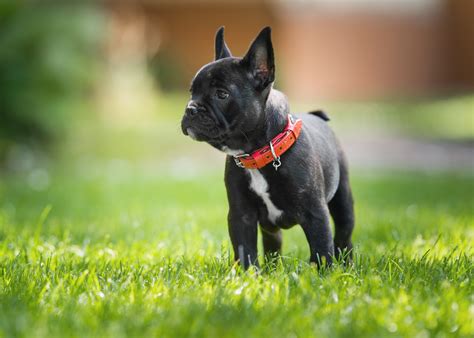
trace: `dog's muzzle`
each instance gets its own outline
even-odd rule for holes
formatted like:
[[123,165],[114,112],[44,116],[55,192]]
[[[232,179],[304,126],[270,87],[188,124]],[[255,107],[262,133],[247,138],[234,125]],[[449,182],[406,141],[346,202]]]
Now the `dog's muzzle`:
[[197,141],[210,141],[218,138],[222,138],[223,134],[219,125],[211,111],[209,110],[203,105],[198,104],[194,101],[190,101],[185,110],[181,125],[183,134],[188,136]]

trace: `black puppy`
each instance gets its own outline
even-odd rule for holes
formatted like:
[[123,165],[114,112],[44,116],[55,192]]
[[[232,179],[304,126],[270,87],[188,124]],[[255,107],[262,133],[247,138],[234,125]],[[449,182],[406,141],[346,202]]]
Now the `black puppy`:
[[[183,133],[198,141],[204,141],[227,154],[225,174],[225,181],[229,206],[228,225],[235,256],[246,269],[250,264],[258,265],[257,250],[257,228],[260,223],[265,255],[281,252],[282,230],[297,224],[302,226],[310,247],[310,261],[319,265],[330,264],[334,255],[339,256],[352,250],[351,236],[354,225],[353,201],[349,181],[347,164],[341,147],[327,124],[328,117],[321,111],[291,117],[287,100],[283,94],[273,88],[275,69],[270,27],[263,28],[243,58],[233,57],[224,41],[223,27],[217,31],[215,43],[215,61],[203,66],[194,77],[191,87],[191,97],[182,120]],[[330,213],[335,223],[335,237],[333,242],[330,224]]]

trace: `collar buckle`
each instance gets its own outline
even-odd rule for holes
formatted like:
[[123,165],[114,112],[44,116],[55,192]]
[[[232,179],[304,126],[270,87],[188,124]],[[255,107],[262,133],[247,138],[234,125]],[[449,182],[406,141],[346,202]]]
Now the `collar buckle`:
[[238,155],[233,155],[233,158],[235,163],[238,167],[243,168],[245,169],[245,165],[240,161],[240,158],[245,157],[249,157],[250,155],[246,153]]

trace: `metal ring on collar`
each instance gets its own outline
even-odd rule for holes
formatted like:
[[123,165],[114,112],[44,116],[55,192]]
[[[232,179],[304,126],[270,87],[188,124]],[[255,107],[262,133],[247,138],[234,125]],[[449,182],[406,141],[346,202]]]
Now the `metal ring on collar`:
[[272,142],[269,143],[271,152],[274,159],[273,163],[272,164],[276,171],[277,171],[281,164],[280,156],[277,156],[274,150],[274,148]]

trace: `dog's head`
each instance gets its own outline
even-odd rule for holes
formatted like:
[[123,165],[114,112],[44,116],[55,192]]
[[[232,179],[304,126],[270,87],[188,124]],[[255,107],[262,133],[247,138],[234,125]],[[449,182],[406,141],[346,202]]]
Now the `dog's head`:
[[239,137],[253,131],[261,124],[266,103],[275,75],[274,57],[271,39],[271,27],[264,28],[258,35],[243,58],[233,57],[224,40],[224,28],[222,27],[216,32],[215,45],[215,61],[203,66],[197,73],[191,82],[191,98],[187,105],[182,121],[182,132],[198,141],[205,141],[220,150],[227,146],[227,141]]

